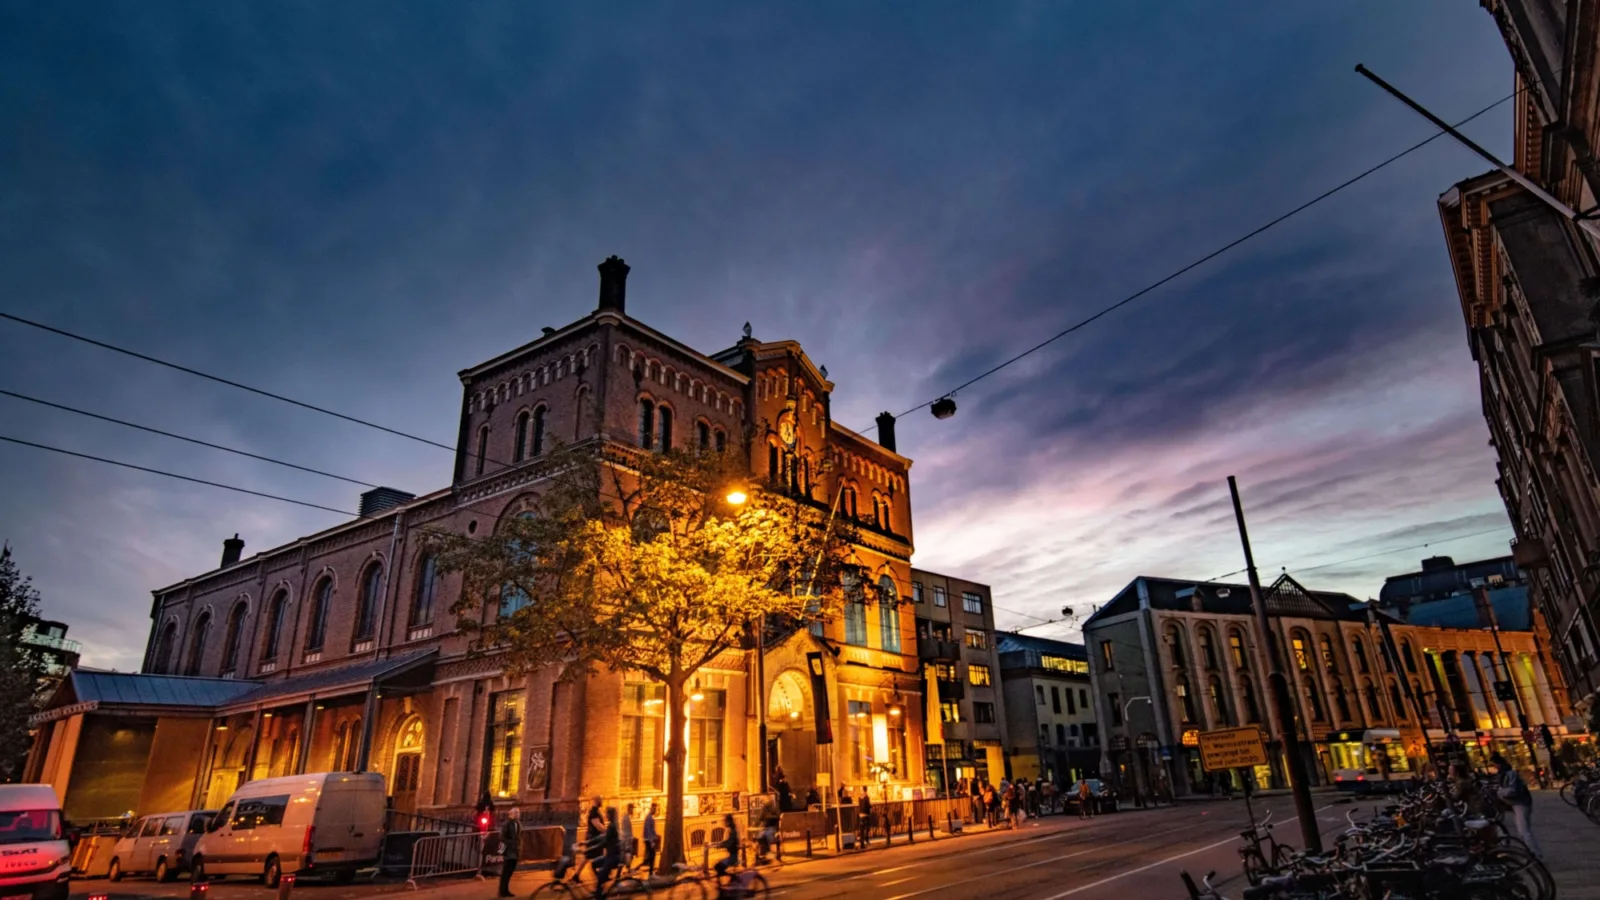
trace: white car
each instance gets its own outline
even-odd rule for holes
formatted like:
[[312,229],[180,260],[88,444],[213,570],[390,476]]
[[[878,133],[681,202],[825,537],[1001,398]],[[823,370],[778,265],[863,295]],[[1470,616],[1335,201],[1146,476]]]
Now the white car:
[[37,784],[0,785],[0,897],[39,900],[67,900],[71,870],[70,848],[63,832],[60,804],[53,787]]
[[209,830],[197,843],[191,865],[194,882],[229,875],[253,875],[266,885],[275,889],[283,873],[328,874],[347,881],[360,869],[378,864],[385,826],[385,785],[381,773],[316,773],[258,780],[241,786],[213,819]]

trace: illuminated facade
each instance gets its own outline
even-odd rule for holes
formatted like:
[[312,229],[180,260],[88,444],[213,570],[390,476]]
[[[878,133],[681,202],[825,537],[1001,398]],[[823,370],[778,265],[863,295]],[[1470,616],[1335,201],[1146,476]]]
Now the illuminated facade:
[[[386,488],[362,496],[362,518],[245,558],[238,538],[227,542],[220,568],[155,592],[150,633],[138,690],[80,678],[43,715],[31,775],[57,785],[74,819],[116,814],[155,801],[216,807],[243,781],[308,770],[372,770],[385,774],[396,811],[460,819],[486,792],[496,803],[521,806],[526,821],[572,821],[582,799],[640,803],[663,795],[665,722],[662,687],[633,672],[607,672],[568,682],[554,668],[513,679],[494,653],[470,653],[471,638],[456,627],[461,576],[439,572],[422,539],[425,530],[490,536],[504,520],[524,512],[548,475],[542,463],[555,443],[607,442],[634,450],[701,449],[747,456],[752,476],[800,501],[853,518],[860,539],[851,550],[861,578],[890,589],[887,600],[844,604],[843,615],[816,628],[768,636],[764,685],[757,689],[755,653],[730,650],[701,671],[689,717],[687,835],[691,845],[709,840],[717,820],[760,786],[759,719],[768,716],[768,752],[797,792],[852,780],[895,794],[923,784],[921,717],[903,714],[921,704],[911,605],[898,603],[911,582],[910,461],[895,452],[893,418],[884,416],[875,443],[831,419],[832,384],[796,342],[743,338],[720,353],[700,354],[626,314],[626,264],[614,257],[601,264],[600,302],[592,314],[460,373],[459,437],[451,486],[419,497]],[[193,766],[182,786],[143,790],[139,778],[103,779],[74,763],[76,737],[112,711],[150,733],[135,736],[155,773],[162,746],[178,747]],[[817,745],[814,684],[826,690],[834,745]],[[204,686],[204,701],[175,707],[153,702],[167,686]],[[496,598],[476,613],[489,621],[517,598]],[[807,678],[806,654],[824,658],[822,681]]]

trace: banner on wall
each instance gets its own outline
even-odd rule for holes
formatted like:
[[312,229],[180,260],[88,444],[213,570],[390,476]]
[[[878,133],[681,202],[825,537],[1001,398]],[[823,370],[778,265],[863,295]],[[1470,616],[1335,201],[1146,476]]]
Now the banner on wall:
[[813,697],[814,723],[817,745],[826,745],[833,743],[831,712],[822,652],[809,652],[806,656]]

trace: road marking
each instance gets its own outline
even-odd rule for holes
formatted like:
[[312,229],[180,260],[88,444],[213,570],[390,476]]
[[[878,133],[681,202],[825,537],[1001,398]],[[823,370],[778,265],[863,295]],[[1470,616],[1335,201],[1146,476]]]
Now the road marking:
[[871,874],[876,876],[889,874],[911,868],[914,864],[908,864],[875,871]]
[[[1044,900],[1058,900],[1120,879],[1135,874],[1226,845],[1238,840],[1235,835],[1212,844],[1179,854],[1130,870],[1126,871],[1050,896]],[[1283,820],[1285,824],[1296,821],[1298,816]],[[1315,811],[1319,812],[1331,808],[1331,804]]]
[[878,886],[885,888],[914,880],[916,876],[909,876],[907,877],[883,883]]

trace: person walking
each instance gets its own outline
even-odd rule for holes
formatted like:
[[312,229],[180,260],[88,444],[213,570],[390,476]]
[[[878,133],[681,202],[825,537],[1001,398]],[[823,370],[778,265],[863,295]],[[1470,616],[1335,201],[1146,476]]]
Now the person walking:
[[1527,785],[1509,762],[1502,755],[1496,754],[1490,760],[1497,773],[1496,789],[1499,798],[1511,808],[1519,837],[1535,856],[1542,858],[1542,851],[1531,829],[1532,797]]
[[857,825],[858,849],[864,850],[868,847],[870,839],[872,819],[872,809],[868,790],[863,786],[859,799],[857,809]]
[[1091,815],[1092,791],[1086,779],[1080,779],[1077,788],[1077,793],[1080,819],[1088,819]]
[[636,849],[632,818],[634,804],[630,802],[625,805],[619,824],[621,851],[624,869],[631,871],[636,854]]
[[647,877],[653,877],[657,851],[659,844],[659,835],[657,830],[654,801],[649,801],[646,806],[646,812],[643,824],[642,836],[644,844],[645,853],[643,865],[645,869]]
[[583,858],[578,868],[571,878],[572,882],[578,882],[585,869],[591,866],[597,866],[597,862],[604,852],[604,841],[606,825],[601,806],[601,797],[595,796],[586,817],[584,851]]
[[522,829],[520,821],[520,809],[513,807],[507,810],[506,818],[498,832],[502,847],[502,862],[499,880],[498,897],[509,898],[513,896],[510,890],[510,880],[519,862]]

